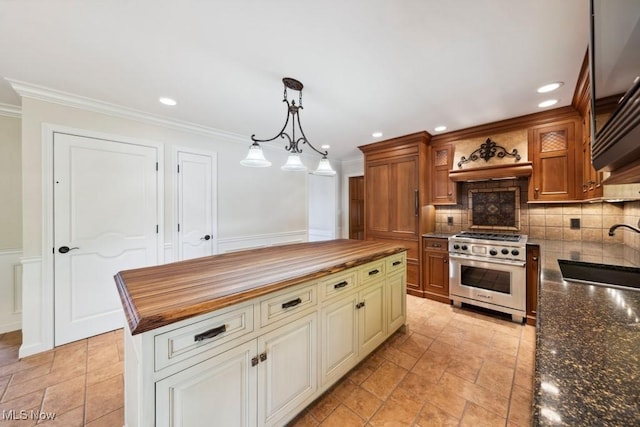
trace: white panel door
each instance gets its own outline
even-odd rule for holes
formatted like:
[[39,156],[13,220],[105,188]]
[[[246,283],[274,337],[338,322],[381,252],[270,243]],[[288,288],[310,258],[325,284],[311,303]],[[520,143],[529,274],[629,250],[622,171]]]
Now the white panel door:
[[178,161],[178,243],[178,260],[182,260],[212,255],[217,252],[215,243],[217,239],[215,228],[216,223],[214,206],[215,200],[215,153],[198,153],[178,151],[177,155]]
[[55,346],[123,327],[124,315],[113,277],[118,271],[158,264],[158,207],[157,148],[73,135],[54,133],[54,314]]

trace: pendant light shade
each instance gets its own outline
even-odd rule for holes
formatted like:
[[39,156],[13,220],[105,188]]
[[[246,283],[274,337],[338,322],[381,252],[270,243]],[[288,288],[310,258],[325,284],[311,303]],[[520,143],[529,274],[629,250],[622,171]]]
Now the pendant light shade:
[[281,165],[281,170],[286,171],[306,171],[307,168],[302,162],[299,155],[295,154],[292,154],[288,156],[287,162],[282,167]]
[[254,142],[250,147],[249,151],[245,159],[240,162],[241,165],[249,167],[267,167],[271,166],[271,162],[267,161],[262,150],[262,149],[258,143]]
[[333,170],[329,161],[326,157],[323,157],[319,162],[317,169],[312,173],[316,175],[327,176],[332,176],[336,175],[336,174],[335,170]]

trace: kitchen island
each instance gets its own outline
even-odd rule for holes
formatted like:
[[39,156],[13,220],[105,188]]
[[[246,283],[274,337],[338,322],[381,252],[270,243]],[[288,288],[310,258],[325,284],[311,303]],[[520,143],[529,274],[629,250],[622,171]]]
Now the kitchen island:
[[557,259],[636,267],[640,266],[640,253],[623,245],[580,242],[535,241],[541,245],[542,263],[542,277],[538,301],[534,409],[534,426],[572,425],[591,426],[621,426],[640,425],[640,291],[627,290],[563,281]]
[[164,265],[119,272],[115,278],[127,319],[125,331],[125,420],[128,427],[138,426],[223,425],[282,425],[291,419],[406,323],[406,248],[392,244],[349,240],[294,244],[229,253]]

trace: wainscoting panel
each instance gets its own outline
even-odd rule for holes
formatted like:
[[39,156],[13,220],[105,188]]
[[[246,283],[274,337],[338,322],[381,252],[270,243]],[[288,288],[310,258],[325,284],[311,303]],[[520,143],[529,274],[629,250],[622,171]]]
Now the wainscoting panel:
[[22,295],[22,270],[20,262],[21,250],[2,250],[0,253],[0,333],[21,329]]
[[230,238],[222,238],[218,240],[218,253],[234,252],[237,251],[277,245],[296,243],[306,242],[308,239],[306,230],[296,231],[247,236],[242,236]]

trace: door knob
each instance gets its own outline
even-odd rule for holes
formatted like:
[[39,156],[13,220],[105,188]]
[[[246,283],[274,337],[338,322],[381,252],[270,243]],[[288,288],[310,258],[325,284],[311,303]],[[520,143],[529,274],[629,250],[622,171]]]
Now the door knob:
[[205,236],[200,239],[202,240],[207,240],[207,241],[211,239],[211,236],[207,234],[206,236],[205,234]]
[[58,251],[62,254],[68,253],[69,251],[79,249],[79,247],[76,247],[70,248],[67,246],[61,246]]

